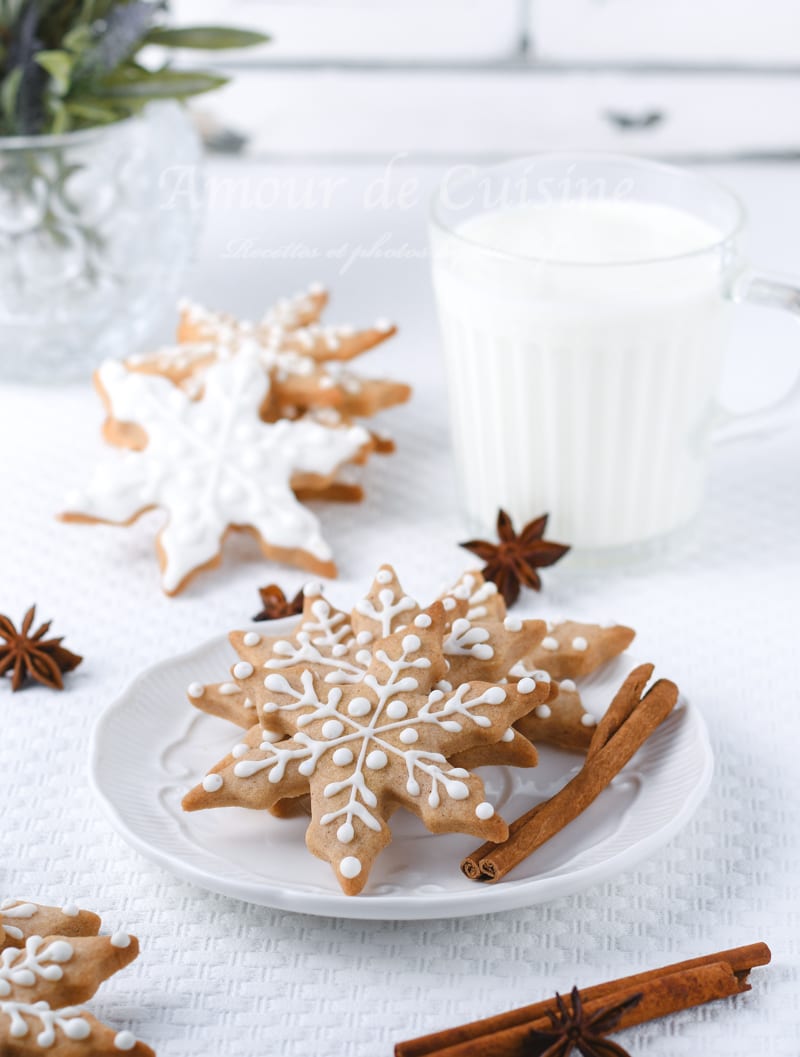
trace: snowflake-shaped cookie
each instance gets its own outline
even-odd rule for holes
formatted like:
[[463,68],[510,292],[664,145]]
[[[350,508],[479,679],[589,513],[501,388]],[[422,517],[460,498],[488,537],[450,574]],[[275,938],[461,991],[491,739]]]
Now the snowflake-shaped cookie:
[[318,362],[343,361],[355,358],[395,334],[396,327],[382,318],[371,327],[359,330],[350,325],[328,325],[318,322],[328,302],[328,293],[318,284],[312,284],[307,293],[300,293],[291,298],[282,299],[257,322],[241,321],[230,315],[210,311],[197,303],[182,301],[178,337],[178,342],[194,344],[206,342],[235,344],[244,339],[253,338],[266,350],[295,354]]
[[93,935],[99,919],[85,911],[67,912],[26,902],[6,901],[3,917],[27,922],[37,918],[43,924],[51,920],[64,920],[77,931],[83,924],[89,934],[51,935],[45,937],[31,933],[17,947],[9,944],[10,937],[0,938],[0,1053],[15,1057],[34,1057],[46,1053],[76,1057],[108,1057],[130,1053],[136,1057],[154,1057],[153,1051],[127,1031],[116,1031],[101,1022],[79,1006],[91,998],[104,980],[133,961],[138,953],[138,941],[127,933],[119,932],[110,937]]
[[[124,363],[130,370],[165,376],[195,398],[202,393],[206,369],[217,360],[230,358],[247,349],[254,350],[271,379],[270,394],[260,410],[265,422],[284,417],[297,417],[308,409],[334,409],[347,416],[369,416],[410,398],[409,386],[388,380],[365,378],[349,370],[342,361],[351,360],[393,336],[397,327],[381,319],[372,327],[360,330],[348,325],[337,326],[323,325],[318,321],[327,301],[327,293],[319,286],[305,293],[279,302],[257,323],[238,320],[230,315],[212,312],[196,304],[182,301],[177,343],[148,354],[129,357]],[[104,430],[112,443],[135,447],[136,437],[125,433],[110,417]]]
[[477,681],[446,688],[447,662],[443,648],[445,609],[439,601],[424,611],[411,613],[409,625],[393,632],[384,620],[379,644],[371,652],[367,671],[347,672],[332,667],[325,677],[306,664],[291,664],[267,674],[263,682],[267,695],[260,710],[273,721],[271,732],[254,726],[243,742],[183,799],[187,811],[222,805],[266,809],[283,799],[311,793],[311,820],[305,839],[313,854],[330,862],[345,893],[356,894],[363,888],[375,857],[391,838],[386,819],[398,805],[418,815],[432,832],[465,832],[494,842],[505,839],[508,828],[485,798],[482,781],[465,769],[447,762],[455,753],[498,742],[516,718],[525,714],[544,691],[532,678],[504,686]]
[[294,474],[307,474],[322,482],[332,479],[341,464],[354,458],[369,444],[368,434],[358,426],[333,430],[308,419],[262,423],[258,414],[270,384],[256,356],[241,355],[208,368],[202,399],[195,401],[163,377],[128,372],[121,364],[106,362],[98,377],[115,419],[140,425],[149,440],[144,451],[123,453],[99,466],[85,491],[72,497],[64,520],[129,524],[153,506],[164,510],[169,518],[156,541],[165,592],[176,594],[198,570],[217,564],[224,536],[234,528],[254,532],[266,556],[304,567],[326,576],[336,575],[330,549],[322,536],[317,518],[297,501],[290,485]]
[[[324,681],[338,684],[362,681],[385,637],[410,624],[421,611],[419,604],[405,593],[391,566],[381,567],[367,596],[358,602],[350,615],[338,610],[323,596],[320,585],[307,585],[302,618],[292,636],[267,637],[258,632],[232,632],[229,638],[240,659],[231,669],[231,678],[218,684],[191,683],[187,693],[194,706],[248,729],[258,718],[267,732],[273,730],[273,717],[260,708],[267,695],[263,681],[267,673],[299,665],[312,667]],[[463,616],[469,603],[463,592],[441,598],[446,613],[441,643],[447,671],[439,689],[451,690],[468,681],[503,682],[517,659],[530,651],[546,632],[543,621],[510,621],[515,631],[510,631],[498,620],[477,628]],[[472,767],[491,762],[522,766],[535,766],[536,754],[525,737],[517,737],[509,727],[500,742],[481,758],[482,750],[471,750],[467,762]],[[529,676],[542,685],[532,706],[544,702],[553,691],[545,672],[534,672]]]
[[100,918],[92,912],[80,909],[74,904],[69,903],[61,908],[52,907],[22,900],[7,899],[0,900],[0,949],[14,947],[23,947],[30,936],[35,935],[87,936],[97,934],[101,924]]

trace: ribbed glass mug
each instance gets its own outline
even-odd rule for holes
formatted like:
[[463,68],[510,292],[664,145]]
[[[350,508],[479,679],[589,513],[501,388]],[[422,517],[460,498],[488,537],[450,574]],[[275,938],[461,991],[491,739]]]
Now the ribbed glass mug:
[[[488,532],[501,506],[520,524],[548,510],[551,537],[566,540],[586,554],[611,557],[655,550],[694,520],[703,498],[710,444],[724,424],[730,434],[744,418],[750,430],[777,423],[774,407],[741,417],[721,408],[717,396],[733,303],[744,300],[800,312],[799,285],[750,270],[743,252],[744,211],[733,193],[697,172],[628,157],[584,154],[539,156],[489,168],[462,166],[448,172],[437,193],[432,210],[432,263],[447,372],[453,445],[469,532]],[[800,385],[779,403],[797,403]]]

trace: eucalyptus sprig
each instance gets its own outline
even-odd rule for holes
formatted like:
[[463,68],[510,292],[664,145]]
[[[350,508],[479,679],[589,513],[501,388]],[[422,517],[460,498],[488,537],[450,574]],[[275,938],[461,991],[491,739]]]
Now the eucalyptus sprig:
[[269,40],[262,34],[234,28],[209,26],[176,28],[165,25],[166,7],[164,0],[0,0],[0,136],[56,133],[110,123],[132,115],[152,100],[184,98],[225,85],[226,78],[216,73],[172,67],[163,61],[156,65],[142,61],[141,51],[148,46],[210,50],[249,47]]

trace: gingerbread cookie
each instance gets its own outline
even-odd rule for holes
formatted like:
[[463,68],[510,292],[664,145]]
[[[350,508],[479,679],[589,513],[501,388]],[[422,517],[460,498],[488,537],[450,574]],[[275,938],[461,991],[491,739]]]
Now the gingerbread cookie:
[[546,744],[575,752],[584,753],[588,750],[597,722],[596,718],[584,708],[575,684],[572,680],[563,680],[559,683],[553,682],[554,692],[553,696],[516,722],[515,729],[536,744]]
[[177,339],[180,344],[200,345],[204,343],[229,344],[252,338],[266,350],[290,353],[319,362],[348,361],[368,351],[394,335],[398,329],[386,320],[380,319],[371,327],[358,330],[349,325],[323,325],[319,321],[328,300],[328,294],[318,287],[315,292],[285,300],[280,307],[268,312],[260,322],[237,321],[232,315],[212,312],[197,304],[187,301],[181,302]]
[[329,295],[320,283],[312,283],[306,292],[301,292],[290,298],[281,299],[267,311],[259,323],[241,323],[229,314],[211,312],[198,304],[185,299],[179,304],[180,320],[178,331],[178,341],[191,343],[217,340],[221,333],[224,339],[242,331],[248,335],[260,328],[264,336],[278,334],[313,325],[319,320],[329,300]]
[[[439,687],[450,690],[469,679],[517,682],[525,677],[550,686],[548,695],[496,745],[471,750],[465,760],[452,761],[468,768],[497,764],[532,767],[537,760],[532,741],[584,753],[596,721],[593,715],[584,709],[573,681],[556,682],[546,670],[528,666],[517,658],[530,652],[546,630],[544,623],[505,616],[505,605],[494,584],[483,581],[479,573],[466,573],[451,591],[440,597],[446,609],[444,647],[450,669]],[[187,694],[195,707],[248,729],[255,723],[259,704],[265,697],[264,672],[306,663],[331,681],[347,681],[363,677],[371,660],[371,644],[384,633],[401,627],[421,611],[418,603],[404,592],[392,568],[386,565],[380,569],[372,588],[350,616],[331,605],[321,594],[319,585],[307,585],[303,614],[291,636],[276,637],[254,632],[232,632],[229,639],[239,658],[230,671],[230,678],[219,684],[192,683]],[[260,716],[266,731],[274,735],[269,716]]]
[[28,938],[35,935],[92,936],[99,932],[101,920],[96,914],[78,908],[75,904],[69,903],[60,908],[53,907],[22,900],[4,899],[0,904],[0,927],[4,932],[4,938],[0,937],[0,941],[6,948],[23,947]]
[[[261,347],[250,338],[242,338],[234,345],[201,343],[165,347],[150,355],[130,357],[123,362],[131,372],[167,378],[193,399],[202,398],[206,372],[214,363],[241,355],[255,355],[270,378],[270,386],[260,410],[261,419],[269,422],[284,418],[299,418],[307,411],[329,409],[351,417],[370,417],[385,409],[407,401],[412,389],[406,384],[389,380],[363,377],[337,363],[321,364],[309,356]],[[104,399],[108,416],[103,426],[103,436],[112,445],[137,449],[146,446],[146,437],[142,428],[116,420]],[[102,399],[104,395],[98,374],[95,374],[95,385]]]
[[543,697],[542,688],[531,679],[506,687],[481,682],[461,683],[455,691],[443,691],[436,686],[448,671],[443,645],[445,614],[440,602],[414,615],[406,627],[392,631],[386,614],[366,605],[358,613],[382,628],[366,673],[340,680],[324,678],[305,665],[288,665],[266,676],[267,698],[260,707],[283,737],[277,741],[254,728],[245,740],[246,751],[228,756],[183,801],[186,810],[235,805],[261,809],[310,791],[312,814],[306,840],[311,852],[331,863],[342,888],[348,895],[362,891],[375,857],[390,839],[386,812],[399,805],[417,814],[433,832],[470,832],[492,841],[503,840],[508,828],[485,799],[482,782],[466,770],[447,763],[456,753],[497,742],[512,723]]
[[[584,709],[573,679],[562,676],[562,672],[586,675],[624,650],[635,635],[632,629],[616,626],[603,628],[595,625],[562,624],[547,624],[548,633],[527,657],[514,663],[508,671],[508,678],[513,681],[528,677],[552,679],[552,691],[549,699],[515,724],[515,728],[531,741],[579,752],[586,752],[596,721],[595,717]],[[484,579],[480,571],[470,570],[442,597],[468,600],[467,618],[478,624],[491,623],[501,620],[516,627],[515,618],[508,617],[504,600],[494,582]],[[553,632],[560,628],[564,646],[557,664],[552,664],[553,641],[559,641]],[[581,655],[581,673],[577,672],[576,655]],[[586,648],[582,649],[582,637],[586,639]]]
[[586,676],[627,649],[635,636],[635,630],[622,625],[609,625],[589,624],[568,620],[548,624],[547,634],[528,657],[524,658],[517,671],[523,677],[532,668],[547,670],[555,680],[574,679]]
[[[375,644],[390,634],[410,625],[421,610],[419,604],[404,592],[391,566],[382,566],[368,594],[357,603],[350,615],[338,610],[322,596],[319,584],[306,586],[303,615],[291,636],[275,637],[253,632],[232,632],[229,638],[240,660],[231,669],[231,679],[215,685],[191,684],[189,699],[198,708],[227,719],[246,729],[252,725],[254,713],[266,696],[263,681],[266,673],[297,665],[311,666],[328,682],[340,683],[361,681],[372,663]],[[451,689],[471,680],[490,682],[504,680],[518,658],[531,650],[546,631],[543,621],[507,621],[494,621],[480,627],[472,625],[464,616],[469,602],[447,596],[442,600],[445,616],[442,646],[446,662],[446,674],[441,686]],[[259,712],[259,718],[269,730],[271,719]],[[550,684],[546,673],[539,673],[539,682]]]
[[[0,1053],[8,1057],[34,1057],[46,1053],[56,1057],[108,1057],[130,1053],[134,1057],[154,1057],[153,1051],[127,1031],[118,1031],[100,1022],[79,1005],[91,998],[104,980],[132,962],[138,954],[138,940],[121,931],[109,937],[96,935],[100,922],[96,915],[68,906],[60,910],[24,901],[7,900],[1,905],[4,925],[0,927]],[[71,931],[42,936],[30,931],[22,936],[9,936],[9,929],[19,929],[13,922],[24,922],[27,929],[55,924]]]
[[330,326],[322,326],[315,324],[289,331],[280,342],[281,349],[309,356],[319,362],[349,361],[374,348],[397,333],[397,327],[385,320],[379,320],[372,326],[357,331],[350,325]]
[[266,394],[269,381],[255,358],[242,355],[214,365],[207,371],[203,399],[194,402],[164,378],[128,372],[121,364],[108,362],[101,368],[100,379],[117,419],[141,425],[149,439],[144,452],[130,452],[98,468],[84,493],[73,496],[63,520],[129,525],[147,510],[157,506],[169,517],[157,540],[164,589],[169,595],[180,591],[199,570],[218,565],[223,538],[232,530],[247,530],[255,535],[265,556],[295,564],[327,576],[335,575],[335,568],[315,515],[299,504],[290,488],[293,474],[313,474],[319,481],[332,480],[343,462],[356,458],[369,444],[369,436],[359,427],[334,430],[306,420],[268,424],[261,422],[257,413]]
[[470,621],[503,620],[507,617],[506,605],[495,583],[485,579],[479,570],[467,570],[449,590],[440,595],[441,600],[449,597],[460,600],[466,599],[468,605],[465,615]]
[[183,302],[178,330],[178,347],[127,361],[131,369],[160,373],[180,385],[193,388],[195,397],[204,371],[215,359],[237,354],[240,349],[255,344],[260,351],[262,362],[271,377],[270,399],[263,409],[264,420],[272,420],[312,408],[333,407],[346,414],[366,416],[409,399],[410,388],[399,383],[362,378],[342,366],[343,361],[352,360],[394,335],[397,327],[380,319],[373,327],[358,331],[350,326],[322,326],[318,321],[327,300],[327,294],[319,287],[313,291],[284,302],[278,310],[268,313],[260,323],[239,322],[232,316],[210,312],[199,306]]

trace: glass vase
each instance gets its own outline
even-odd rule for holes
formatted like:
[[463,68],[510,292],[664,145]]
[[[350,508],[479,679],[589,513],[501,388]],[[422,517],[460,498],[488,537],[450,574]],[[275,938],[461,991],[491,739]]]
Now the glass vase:
[[106,357],[122,357],[140,349],[169,305],[175,301],[194,244],[199,216],[198,195],[169,196],[168,189],[176,173],[199,165],[200,143],[185,109],[175,102],[149,105],[141,114],[112,125],[58,135],[0,138],[0,379],[54,383],[86,376]]

